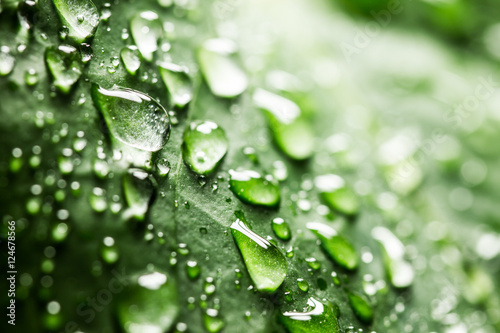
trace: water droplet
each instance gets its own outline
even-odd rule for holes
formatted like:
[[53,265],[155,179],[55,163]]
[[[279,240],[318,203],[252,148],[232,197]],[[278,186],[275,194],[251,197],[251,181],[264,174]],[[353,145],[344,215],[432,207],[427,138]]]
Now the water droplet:
[[306,258],[305,260],[309,267],[310,267],[315,270],[319,270],[317,269],[321,268],[321,262],[319,262],[316,258],[312,258],[312,257],[310,258]]
[[257,89],[253,96],[253,100],[256,106],[264,111],[268,119],[269,127],[271,128],[275,141],[282,151],[290,157],[297,160],[302,160],[310,157],[314,150],[314,133],[311,126],[307,120],[301,115],[301,111],[297,104],[288,99],[262,89]]
[[206,330],[211,333],[216,333],[220,331],[224,326],[225,324],[222,318],[219,317],[218,310],[214,309],[207,309],[205,313],[204,314],[203,319]]
[[105,211],[107,208],[107,200],[105,196],[105,193],[103,189],[96,186],[93,190],[91,195],[89,199],[90,204],[94,211],[101,213]]
[[208,295],[210,295],[214,293],[216,289],[215,282],[214,284],[214,280],[212,277],[208,277],[205,281],[204,288],[204,292]]
[[189,103],[193,97],[193,88],[191,80],[188,74],[187,69],[178,65],[170,63],[162,63],[158,66],[160,74],[167,89],[170,97],[171,103],[177,106],[182,107]]
[[309,222],[306,226],[318,237],[325,252],[338,264],[346,268],[351,270],[356,268],[358,264],[358,257],[352,245],[344,238],[338,234],[336,230],[327,225],[317,222]]
[[337,175],[331,174],[326,174],[328,175],[317,176],[314,180],[315,185],[325,203],[332,209],[349,216],[355,215],[359,209],[359,203],[357,198],[351,190],[347,187],[343,178]]
[[226,153],[228,148],[228,141],[224,131],[213,122],[209,121],[197,121],[190,124],[184,133],[184,141],[182,146],[183,158],[187,165],[195,172],[199,174],[204,175],[211,173],[216,167]]
[[118,260],[119,256],[118,248],[117,248],[115,244],[115,240],[111,237],[105,237],[103,241],[103,245],[101,249],[101,256],[104,261],[109,264],[113,264],[114,263]]
[[325,304],[310,296],[307,303],[311,309],[305,312],[285,312],[279,316],[280,321],[290,333],[321,333],[325,332],[332,333],[336,333],[340,332],[337,320],[337,317],[331,304]]
[[278,185],[272,176],[262,177],[258,172],[251,170],[245,170],[241,171],[229,170],[230,178],[230,190],[242,201],[250,204],[268,206],[275,206],[279,204],[280,200],[280,191]]
[[103,115],[104,118],[110,131],[116,139],[130,146],[147,151],[156,151],[161,149],[167,142],[169,135],[170,125],[168,115],[164,108],[151,97],[143,93],[131,89],[121,88],[115,86],[109,90],[94,84],[92,87],[92,96],[96,105]]
[[68,224],[64,223],[59,223],[53,227],[51,235],[53,240],[57,243],[63,242],[66,238],[69,232]]
[[96,176],[100,178],[104,178],[109,174],[110,168],[108,164],[105,160],[97,159],[94,161],[93,168],[94,172]]
[[171,169],[170,164],[166,159],[162,158],[161,158],[157,161],[156,165],[158,172],[159,175],[163,177],[167,176]]
[[240,220],[236,220],[231,226],[231,232],[240,251],[250,276],[255,285],[258,290],[263,291],[273,292],[281,285],[285,278],[287,273],[287,265],[285,257],[278,248],[267,240],[250,230],[246,224]]
[[198,53],[198,58],[201,70],[212,93],[220,97],[225,97],[230,98],[241,94],[248,87],[248,79],[245,73],[231,56],[236,52],[237,48],[234,42],[229,40],[220,38],[207,40],[200,49]]
[[130,28],[132,36],[140,52],[145,60],[152,61],[154,52],[158,49],[157,39],[162,36],[162,27],[157,14],[151,11],[145,11],[135,15],[130,22]]
[[137,71],[141,65],[141,60],[139,51],[137,47],[135,46],[129,46],[121,49],[120,55],[123,62],[126,70],[132,75],[136,75]]
[[80,43],[93,36],[99,23],[99,17],[97,9],[92,1],[82,0],[74,0],[70,1],[62,0],[52,0],[55,6],[63,24],[69,28],[69,32],[68,36],[76,42]]
[[174,322],[179,312],[177,289],[176,285],[172,279],[162,272],[156,271],[141,275],[131,281],[122,277],[118,278],[116,284],[125,286],[127,290],[118,294],[117,314],[118,320],[125,332],[129,333],[148,332],[155,332],[159,333],[168,331]]
[[373,312],[372,308],[366,299],[362,295],[352,292],[348,293],[349,302],[356,316],[362,321],[366,323],[371,323],[373,319]]
[[372,231],[372,237],[380,243],[384,252],[384,262],[387,273],[393,286],[400,288],[404,288],[410,286],[412,283],[415,275],[413,267],[408,262],[404,260],[405,250],[404,246],[398,238],[389,230],[383,227],[375,227]]
[[309,286],[308,282],[301,278],[300,278],[298,279],[297,280],[297,284],[300,290],[304,291],[302,292],[307,292],[309,290]]
[[154,185],[150,176],[146,171],[135,168],[130,168],[123,178],[123,187],[125,199],[129,207],[126,213],[127,216],[132,216],[138,220],[143,220],[148,210],[149,204],[154,191]]
[[14,67],[15,63],[15,59],[11,54],[9,47],[5,46],[1,46],[0,49],[0,76],[5,76],[11,73]]
[[280,161],[275,161],[272,166],[272,173],[275,178],[279,181],[283,181],[287,179],[288,177],[288,170],[284,162]]
[[291,237],[291,233],[290,228],[287,222],[284,221],[284,219],[278,217],[272,220],[272,228],[277,237],[285,241],[289,240]]
[[251,161],[256,164],[258,163],[258,157],[256,151],[253,147],[244,147],[242,150],[243,154]]
[[31,69],[33,68],[29,69],[25,72],[25,81],[28,86],[33,86],[37,84],[39,79],[38,74],[35,69]]
[[200,267],[196,261],[191,260],[186,262],[186,272],[189,278],[193,280],[198,278],[200,274],[201,270]]
[[76,48],[68,45],[62,45],[56,48],[52,47],[47,48],[45,55],[45,60],[54,80],[54,84],[62,93],[68,93],[73,85],[78,81],[82,73],[83,67],[80,55]]

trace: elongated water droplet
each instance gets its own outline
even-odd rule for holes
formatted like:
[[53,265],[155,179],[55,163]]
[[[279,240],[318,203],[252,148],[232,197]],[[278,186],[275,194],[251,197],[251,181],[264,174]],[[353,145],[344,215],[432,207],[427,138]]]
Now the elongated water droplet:
[[158,48],[157,40],[162,36],[162,26],[157,14],[151,11],[145,11],[135,15],[130,22],[130,30],[137,46],[144,59],[152,62],[154,53]]
[[158,66],[160,74],[167,89],[170,97],[171,103],[177,106],[182,107],[189,103],[193,97],[193,88],[192,84],[191,79],[188,74],[187,69],[178,65],[170,63],[162,63]]
[[124,196],[129,207],[126,214],[134,217],[139,220],[143,220],[148,210],[150,201],[154,191],[154,185],[148,173],[143,170],[135,168],[131,168],[124,176],[123,181]]
[[338,234],[336,230],[327,225],[317,222],[307,223],[306,227],[316,234],[319,239],[324,250],[335,262],[344,267],[351,270],[356,268],[358,264],[358,257],[352,245],[344,238]]
[[280,194],[279,187],[273,177],[269,175],[263,178],[258,172],[251,170],[245,170],[241,171],[229,170],[230,178],[230,190],[242,201],[250,204],[268,206],[275,206],[279,204],[280,200]]
[[68,93],[73,85],[78,81],[82,73],[83,67],[80,55],[76,48],[68,45],[62,45],[56,48],[52,47],[47,48],[45,55],[45,60],[54,80],[54,84],[62,93]]
[[224,321],[219,315],[218,310],[214,309],[207,309],[205,313],[204,314],[203,319],[206,330],[211,333],[216,333],[220,331],[224,326],[225,325]]
[[405,251],[404,245],[401,242],[391,231],[383,227],[375,227],[372,231],[372,237],[380,243],[383,250],[385,268],[392,284],[398,288],[404,288],[410,286],[413,282],[415,273],[413,267],[404,259]]
[[135,46],[129,46],[121,49],[120,54],[122,60],[124,64],[125,68],[131,75],[135,75],[141,64],[140,54],[138,48]]
[[132,279],[132,281],[126,280],[122,277],[116,277],[117,281],[114,285],[126,286],[125,291],[118,294],[117,314],[118,320],[125,332],[130,333],[150,332],[157,333],[167,332],[174,322],[179,312],[178,298],[176,284],[172,279],[162,272],[156,271],[140,275]]
[[331,174],[326,174],[328,175],[317,176],[314,181],[316,187],[320,193],[321,197],[330,208],[346,215],[351,216],[355,215],[359,209],[359,203],[357,198],[351,190],[347,187],[343,178],[337,175]]
[[163,106],[146,94],[130,89],[115,86],[111,89],[105,89],[93,83],[92,88],[92,95],[94,102],[103,115],[104,118],[110,131],[116,139],[130,146],[147,151],[156,151],[161,149],[167,141],[169,136],[170,124],[168,115]]
[[356,316],[362,321],[366,323],[371,323],[373,319],[373,312],[372,308],[366,299],[362,295],[352,292],[348,293],[349,302]]
[[272,228],[277,237],[285,241],[289,240],[291,237],[291,233],[290,228],[287,222],[283,219],[278,217],[278,218],[273,219],[272,224]]
[[228,142],[224,130],[219,127],[216,123],[209,121],[197,121],[190,124],[184,133],[184,141],[182,147],[183,158],[190,169],[199,174],[204,175],[211,173],[216,167],[226,153],[228,148]]
[[96,187],[93,190],[92,194],[90,195],[89,200],[90,204],[94,211],[100,213],[104,212],[107,208],[108,206],[107,201],[104,190],[102,188]]
[[331,333],[336,333],[340,332],[336,315],[332,305],[328,303],[325,304],[310,296],[307,303],[311,310],[304,312],[285,312],[279,316],[280,321],[290,333],[322,333],[326,332]]
[[0,49],[0,76],[5,76],[11,73],[14,67],[15,63],[15,58],[11,55],[9,47],[5,46],[1,46]]
[[28,86],[33,86],[37,84],[39,79],[38,77],[38,73],[33,69],[28,69],[25,73],[25,81]]
[[262,89],[257,89],[253,96],[253,100],[256,106],[264,111],[268,119],[269,126],[273,134],[275,141],[282,151],[290,157],[297,160],[302,160],[310,157],[314,150],[314,133],[310,124],[301,113],[299,106],[290,100]]
[[99,23],[99,15],[96,7],[92,1],[88,0],[53,0],[53,2],[64,26],[69,27],[69,32],[68,36],[76,42],[81,43],[93,36]]
[[241,253],[245,264],[251,278],[254,283],[257,290],[271,292],[275,291],[283,282],[287,273],[287,265],[285,257],[281,251],[274,245],[264,238],[250,230],[246,224],[240,220],[236,220],[231,226],[232,234]]
[[234,42],[229,40],[220,38],[207,40],[200,49],[198,53],[198,58],[201,70],[210,89],[214,95],[230,98],[238,95],[245,91],[248,85],[248,80],[247,76],[231,56],[236,52],[237,48]]

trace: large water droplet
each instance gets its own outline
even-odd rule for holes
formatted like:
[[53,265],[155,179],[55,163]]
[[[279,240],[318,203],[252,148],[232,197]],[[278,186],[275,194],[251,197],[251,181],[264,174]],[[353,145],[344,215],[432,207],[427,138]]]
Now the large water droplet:
[[56,48],[52,47],[47,48],[45,55],[45,60],[54,80],[54,84],[62,93],[68,93],[73,85],[78,81],[82,73],[83,67],[80,55],[76,48],[68,45],[62,45]]
[[263,177],[258,172],[251,170],[245,170],[241,171],[229,170],[230,178],[230,189],[242,201],[250,204],[268,206],[275,206],[279,204],[280,200],[280,195],[279,186],[272,176]]
[[163,106],[149,96],[141,92],[130,89],[115,86],[111,89],[105,89],[93,83],[92,90],[92,96],[96,105],[101,112],[105,120],[110,131],[116,139],[130,146],[148,151],[155,151],[159,150],[164,146],[168,139],[169,135],[170,124],[168,115]]
[[330,208],[344,214],[351,216],[355,215],[359,209],[359,203],[357,198],[351,190],[347,187],[343,178],[337,175],[331,174],[317,176],[314,181],[316,187],[320,193],[321,197]]
[[356,316],[362,321],[366,323],[370,323],[373,319],[373,312],[372,308],[366,299],[362,295],[352,292],[348,293],[349,302]]
[[380,243],[383,249],[384,255],[384,261],[387,273],[393,286],[400,288],[404,288],[410,286],[412,283],[415,275],[413,267],[404,259],[405,251],[404,245],[401,242],[391,231],[383,227],[375,227],[372,231],[372,237]]
[[265,112],[276,143],[285,154],[294,159],[298,160],[302,160],[310,157],[314,149],[314,134],[311,126],[301,113],[301,111],[297,104],[288,99],[262,89],[257,89],[253,96],[253,100],[256,106]]
[[189,103],[193,97],[193,88],[192,84],[191,79],[188,74],[187,69],[178,65],[170,63],[161,63],[158,67],[162,78],[165,85],[169,93],[170,99],[173,104],[177,106],[182,107]]
[[184,133],[184,141],[182,147],[183,158],[187,165],[195,172],[199,174],[204,175],[211,173],[216,167],[226,153],[228,148],[228,142],[224,130],[219,127],[216,123],[209,121],[197,121],[190,124]]
[[130,22],[130,29],[135,42],[144,59],[152,62],[154,53],[158,48],[157,40],[162,36],[162,27],[157,14],[151,11],[145,11],[135,15]]
[[99,23],[99,15],[96,7],[92,1],[88,0],[53,0],[53,2],[64,26],[69,27],[69,32],[68,36],[76,42],[81,43],[93,36]]
[[1,46],[0,51],[0,76],[5,76],[11,73],[14,67],[15,63],[15,58],[11,55],[9,47],[5,46]]
[[125,198],[129,208],[126,212],[126,216],[132,216],[139,220],[143,220],[148,210],[149,204],[154,191],[154,186],[150,176],[146,171],[132,167],[124,176],[123,181],[123,186]]
[[236,52],[237,48],[234,42],[230,40],[220,38],[207,40],[200,49],[198,53],[198,58],[201,69],[209,87],[213,94],[222,97],[234,97],[242,93],[248,87],[248,79],[246,75],[236,62],[231,56]]
[[231,226],[232,234],[240,251],[249,274],[257,289],[261,291],[273,292],[281,285],[285,278],[287,273],[287,266],[286,259],[282,252],[274,245],[267,240],[250,230],[246,224],[240,220],[236,220]]
[[351,270],[356,268],[358,264],[358,257],[352,245],[344,238],[338,234],[336,230],[327,225],[317,222],[311,222],[306,225],[308,229],[315,233],[319,239],[324,250],[335,262],[344,267]]
[[126,285],[126,290],[118,294],[119,298],[117,308],[117,312],[118,320],[125,332],[130,333],[141,333],[146,332],[157,333],[161,333],[169,330],[177,316],[179,311],[178,298],[176,284],[162,272],[154,272],[141,275],[131,281],[126,280],[122,278],[114,277],[118,281],[113,285]]
[[289,332],[294,333],[322,333],[326,332],[331,333],[337,333],[340,331],[338,326],[337,317],[331,304],[325,304],[312,297],[309,298],[307,303],[311,310],[304,312],[285,312],[279,316],[280,320]]
[[131,75],[135,75],[141,64],[140,54],[137,47],[135,46],[129,46],[121,49],[120,54],[122,60],[124,64],[125,68]]

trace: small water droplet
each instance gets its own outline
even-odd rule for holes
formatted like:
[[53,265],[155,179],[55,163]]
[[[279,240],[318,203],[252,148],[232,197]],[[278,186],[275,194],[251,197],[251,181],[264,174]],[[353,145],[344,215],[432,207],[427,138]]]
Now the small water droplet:
[[141,60],[139,51],[137,47],[135,46],[129,46],[121,49],[120,54],[122,60],[124,64],[125,68],[131,75],[136,75],[137,71],[141,65]]
[[48,47],[45,54],[45,60],[54,80],[54,84],[62,93],[68,94],[72,87],[78,80],[82,74],[83,66],[81,61],[81,57],[77,49],[72,46],[66,45],[61,45],[58,47]]
[[162,34],[162,26],[157,14],[152,11],[145,11],[135,15],[131,20],[130,25],[130,29],[135,42],[144,59],[148,61],[152,61],[154,52],[158,49],[158,40]]
[[272,220],[272,228],[277,237],[285,241],[289,240],[291,237],[291,233],[290,228],[287,222],[284,221],[284,219],[278,217]]
[[177,106],[182,107],[189,103],[193,97],[193,86],[190,78],[188,74],[187,69],[181,66],[171,63],[162,63],[158,66],[160,74],[167,89],[170,97],[171,103]]
[[317,176],[314,180],[315,185],[325,203],[330,208],[343,214],[350,216],[357,214],[359,207],[359,203],[357,198],[351,190],[347,187],[343,178],[337,175],[331,174],[326,174],[328,175]]

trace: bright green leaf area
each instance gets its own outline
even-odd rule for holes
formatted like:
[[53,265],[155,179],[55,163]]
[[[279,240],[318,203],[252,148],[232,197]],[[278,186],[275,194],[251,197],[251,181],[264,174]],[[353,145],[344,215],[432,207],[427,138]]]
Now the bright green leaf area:
[[[329,1],[325,0],[229,1],[92,1],[59,1],[40,0],[36,2],[2,1],[0,16],[0,188],[1,242],[7,245],[10,220],[16,222],[16,327],[8,326],[5,316],[0,324],[1,332],[137,332],[141,330],[204,332],[320,332],[324,331],[403,332],[491,332],[500,331],[499,260],[500,219],[498,183],[500,178],[499,84],[498,29],[490,28],[500,17],[496,1],[434,3],[420,1],[402,2],[402,11],[390,15],[388,24],[378,23],[387,1]],[[225,132],[208,168],[184,161],[182,149],[188,124],[211,121]],[[252,99],[258,87],[289,100],[301,108],[298,120],[287,125],[273,123]],[[253,271],[246,264],[245,246],[255,253],[261,250],[231,226],[239,217],[243,213],[246,226],[280,259],[257,262],[267,266]],[[324,197],[315,183],[316,177],[330,174],[342,176],[348,190]],[[341,244],[327,244],[306,226],[310,223],[322,223],[342,235]],[[387,227],[402,244],[395,253],[372,236],[374,227]],[[262,175],[258,182],[235,181],[230,189],[230,170]],[[380,32],[361,38],[365,25],[379,24]],[[270,178],[277,161],[285,166],[286,176]],[[275,220],[287,222],[289,230],[277,230]],[[261,273],[274,279],[266,282],[253,275]],[[119,89],[127,89],[130,99],[124,101]],[[1,262],[7,263],[8,251],[5,245]],[[5,294],[9,286],[3,278],[0,287]],[[1,307],[7,308],[8,297],[2,297]],[[250,259],[266,259],[264,253]]]

